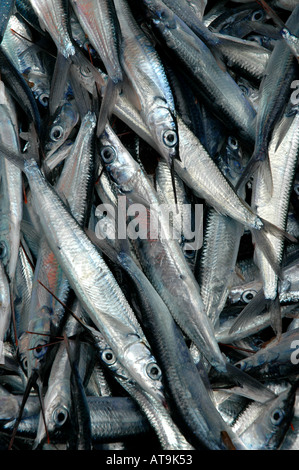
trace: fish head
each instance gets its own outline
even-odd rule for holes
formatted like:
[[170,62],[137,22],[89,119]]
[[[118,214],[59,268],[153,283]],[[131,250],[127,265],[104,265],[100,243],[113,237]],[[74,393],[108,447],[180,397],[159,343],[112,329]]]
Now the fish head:
[[161,156],[167,163],[170,168],[171,166],[171,162],[175,159],[179,159],[179,137],[175,114],[169,107],[164,99],[157,97],[154,102],[147,116],[147,121],[152,135],[157,144]]
[[79,120],[79,115],[78,111],[76,107],[72,101],[67,101],[61,106],[57,109],[53,117],[52,123],[47,131],[47,134],[45,138],[44,151],[47,158],[54,153],[68,138],[75,127]]
[[124,350],[122,357],[120,359],[124,366],[128,365],[128,369],[132,378],[147,392],[162,403],[165,403],[164,389],[162,381],[162,372],[156,360],[147,345],[141,340],[137,336],[131,335],[131,340]]
[[138,170],[138,165],[121,142],[110,126],[106,125],[104,133],[99,137],[99,150],[100,156],[108,173],[112,179],[121,190],[122,192],[126,192],[132,190],[132,181],[134,176]]
[[280,393],[277,398],[272,399],[269,404],[265,404],[263,413],[259,416],[254,424],[255,433],[260,443],[262,449],[277,450],[285,434],[289,428],[294,411],[295,395],[294,387],[289,386],[286,390]]
[[41,413],[40,416],[34,447],[36,447],[44,442],[46,437],[46,433],[45,422],[49,436],[50,436],[59,431],[68,421],[70,414],[71,403],[70,380],[69,379],[61,380],[59,383],[55,381],[52,385],[48,387],[44,400],[44,413],[45,423]]

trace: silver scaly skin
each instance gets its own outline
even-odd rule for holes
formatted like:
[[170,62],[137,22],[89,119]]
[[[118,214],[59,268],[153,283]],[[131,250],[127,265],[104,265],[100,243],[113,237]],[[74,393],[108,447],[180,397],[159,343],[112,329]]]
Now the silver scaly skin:
[[50,77],[49,72],[46,68],[39,54],[39,50],[32,45],[33,39],[31,31],[28,25],[18,16],[12,15],[9,20],[1,45],[7,55],[15,65],[17,69],[26,79],[34,95],[42,106],[47,106],[50,92]]
[[[28,330],[37,333],[41,331],[50,334],[54,326],[55,331],[59,330],[64,314],[64,307],[49,293],[51,292],[64,303],[66,302],[70,291],[69,283],[51,248],[44,235],[41,240],[34,277],[30,313],[28,320]],[[96,122],[94,113],[87,113],[82,122],[70,155],[66,161],[59,179],[55,187],[56,190],[67,203],[70,210],[80,225],[84,224],[89,203],[89,186],[94,164],[93,139]],[[28,374],[31,375],[32,370],[37,369],[46,351],[46,347],[30,350],[48,342],[47,338],[35,334],[29,337],[29,349],[27,353]],[[40,330],[40,322],[44,324]],[[38,323],[35,318],[39,318]]]
[[120,25],[122,37],[122,41],[120,57],[122,66],[129,80],[132,89],[129,93],[129,98],[138,110],[145,123],[146,123],[160,154],[170,166],[172,159],[178,157],[178,140],[174,99],[161,61],[153,45],[137,24],[126,2],[122,0],[115,0],[115,5]]
[[[273,187],[271,198],[262,175],[258,175],[255,180],[253,188],[252,206],[259,216],[264,218],[279,227],[284,229],[286,227],[290,195],[292,188],[292,182],[298,160],[299,136],[299,115],[297,112],[294,117],[290,117],[286,116],[281,120],[280,124],[274,132],[272,140],[269,147],[269,159],[271,168]],[[278,296],[278,277],[261,252],[256,246],[255,255],[255,262],[259,266],[262,280],[265,298],[273,300]],[[268,235],[278,262],[281,263],[283,254],[284,240]],[[280,134],[284,129],[284,124],[290,122],[288,130],[281,142]],[[279,319],[274,319],[274,327],[279,329]]]
[[[22,192],[22,176],[20,170],[8,161],[1,159],[0,163],[1,185],[0,189],[1,193],[0,226],[0,235],[1,259],[4,265],[9,280],[12,281],[14,278],[18,255],[18,249],[20,241],[20,226],[22,218],[23,197]],[[20,143],[17,131],[18,127],[18,123],[15,104],[9,94],[5,89],[3,82],[1,82],[0,127],[0,141],[15,151],[20,151]]]
[[[147,178],[143,173],[139,165],[131,156],[123,146],[110,127],[106,126],[105,133],[101,138],[101,156],[112,179],[116,182],[121,195],[125,195],[129,203],[142,202],[148,207],[152,206],[151,215],[157,217],[163,229],[155,240],[148,238],[135,240],[140,260],[144,270],[184,332],[201,348],[208,359],[216,367],[225,368],[223,358],[215,341],[212,327],[206,315],[199,292],[199,288],[177,241],[169,236],[165,236],[169,227],[167,219],[159,207],[161,203],[156,192]],[[147,220],[144,220],[145,230],[147,230]]]
[[103,62],[110,78],[116,83],[121,82],[123,77],[122,69],[119,60],[119,37],[117,19],[113,2],[106,0],[99,2],[95,0],[72,0],[71,2],[79,22],[83,30],[94,48]]
[[69,58],[75,54],[75,50],[68,32],[67,21],[67,13],[65,9],[66,3],[64,0],[30,0],[30,3],[38,17],[41,28],[49,33],[55,43],[57,48],[65,58]]
[[40,216],[40,222],[49,245],[63,270],[70,284],[89,316],[105,337],[121,363],[127,368],[138,383],[161,401],[163,398],[161,380],[151,380],[146,371],[156,362],[151,352],[147,341],[122,291],[111,272],[98,251],[90,241],[80,226],[72,216],[53,188],[45,180],[36,163],[32,160],[25,163],[24,171],[28,179],[33,196],[35,208]]

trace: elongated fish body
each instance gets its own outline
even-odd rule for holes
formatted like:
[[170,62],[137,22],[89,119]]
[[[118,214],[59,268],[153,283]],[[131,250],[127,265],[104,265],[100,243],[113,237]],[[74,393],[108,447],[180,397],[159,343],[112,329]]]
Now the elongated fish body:
[[[146,371],[147,365],[155,362],[145,337],[132,311],[115,279],[97,250],[89,240],[80,226],[71,215],[52,187],[47,184],[36,164],[31,161],[26,163],[24,170],[28,178],[35,203],[36,210],[40,212],[39,208],[44,207],[43,215],[40,219],[46,238],[56,258],[66,275],[70,284],[87,313],[106,338],[111,347],[121,362],[143,386],[160,399],[162,386],[159,380],[155,381],[150,379]],[[80,266],[78,270],[78,259]]]
[[[19,169],[6,160],[6,162],[1,159],[0,164],[1,186],[0,233],[1,259],[6,271],[9,281],[13,281],[17,262],[20,239],[20,226],[22,218],[23,197],[22,192],[22,175]],[[16,151],[20,151],[20,143],[18,133],[18,121],[16,111],[15,104],[4,86],[3,82],[1,82],[1,101],[0,108],[1,112],[0,119],[0,141],[4,143]]]
[[217,117],[229,128],[231,132],[237,132],[241,139],[253,146],[255,134],[254,121],[256,113],[247,99],[242,93],[238,86],[229,73],[221,69],[209,48],[176,16],[172,13],[170,9],[166,9],[162,18],[157,14],[152,24],[158,31],[166,45],[172,53],[175,60],[179,60],[184,77],[188,82],[191,76],[190,87],[196,86],[195,90],[202,100]]
[[[176,234],[175,237],[179,242],[183,250],[184,255],[191,269],[193,269],[196,250],[188,250],[188,239],[191,240],[191,236],[188,232],[192,226],[194,214],[192,214],[191,201],[187,193],[185,185],[179,177],[175,174],[175,181],[177,205],[178,212],[174,211],[172,214],[172,219],[171,221]],[[162,202],[169,205],[169,207],[175,208],[176,203],[173,192],[171,172],[166,163],[162,160],[160,160],[157,165],[155,179],[157,193]]]
[[[101,138],[101,155],[111,176],[117,184],[121,194],[126,196],[129,205],[137,201],[146,204],[147,209],[151,206],[151,210],[146,213],[146,220],[142,220],[143,228],[147,233],[139,238],[134,238],[142,266],[144,270],[184,332],[196,342],[212,363],[221,368],[225,367],[222,356],[219,352],[218,346],[214,341],[212,327],[205,313],[197,284],[177,241],[168,234],[169,222],[159,207],[160,202],[155,191],[141,170],[138,164],[125,149],[110,127],[106,126],[106,132]],[[150,212],[162,226],[162,230],[154,236],[150,235],[147,225]],[[109,151],[107,157],[105,150]]]
[[[210,157],[199,141],[183,122],[179,118],[179,135],[182,151],[181,162],[175,161],[175,170],[188,187],[190,187],[194,193],[205,200],[220,213],[228,215],[233,219],[248,227],[258,228],[262,226],[260,219],[256,216],[252,210],[235,192],[215,163]],[[199,171],[199,164],[195,164],[195,159],[199,159],[202,165]],[[207,183],[208,175],[210,175],[208,185]],[[215,175],[211,178],[212,173]]]
[[133,99],[134,103],[148,127],[162,157],[170,164],[171,160],[177,156],[178,148],[178,140],[174,101],[170,87],[161,61],[153,45],[137,24],[126,2],[122,0],[115,0],[115,5],[120,25],[122,37],[121,55],[121,63],[124,71],[129,81],[131,88],[130,97],[135,96]]
[[21,17],[16,15],[12,15],[9,20],[8,25],[1,44],[4,50],[15,66],[30,84],[31,89],[34,95],[41,105],[47,106],[50,92],[50,77],[38,52],[32,45],[33,39],[31,31],[29,27]]
[[[272,179],[272,197],[269,198],[267,187],[262,175],[257,175],[253,189],[252,206],[261,217],[263,217],[277,226],[282,228],[286,227],[289,203],[293,179],[298,159],[298,151],[299,139],[298,126],[299,120],[297,113],[293,118],[288,130],[276,151],[277,141],[279,142],[279,129],[273,133],[273,137],[269,149],[269,159],[271,167]],[[264,256],[260,252],[258,247],[255,251],[255,260],[260,269],[262,279],[265,298],[274,301],[278,294],[278,276],[269,265]],[[269,235],[269,239],[274,249],[278,262],[281,263],[284,243],[282,239]],[[276,321],[279,329],[279,319],[273,319],[275,329]],[[287,122],[291,117],[283,117]],[[283,119],[280,126],[283,126],[284,121]]]
[[[150,431],[150,426],[147,419],[140,410],[137,404],[133,401],[131,397],[95,397],[89,396],[87,399],[90,412],[93,443],[99,443],[117,439],[125,439],[132,436],[145,435]],[[26,403],[22,418],[18,428],[17,435],[19,437],[35,439],[38,426],[40,410],[40,403],[38,397],[30,396]],[[17,417],[22,396],[18,396],[11,394],[0,396],[1,410],[0,419],[3,424],[1,426],[1,431],[5,433],[11,433],[14,421]],[[66,428],[62,426],[56,429],[55,435],[51,435],[50,440],[55,443],[68,438],[69,433],[66,426]]]
[[[208,315],[214,326],[218,320],[219,316],[225,305],[237,259],[241,237],[244,231],[243,226],[234,220],[219,213],[213,209],[209,207],[206,223],[206,229],[204,238],[203,247],[199,255],[198,267],[196,272],[201,291],[201,295]],[[219,166],[233,186],[242,172],[242,166],[237,139],[229,138],[223,158],[220,157]]]
[[14,313],[15,317],[17,338],[14,338],[14,342],[16,346],[18,356],[24,371],[27,371],[27,352],[29,340],[29,335],[26,331],[28,326],[28,321],[30,313],[30,309],[33,281],[33,268],[23,246],[26,243],[22,239],[22,245],[19,249],[18,258],[16,269],[14,288]]
[[89,40],[99,55],[104,64],[110,78],[116,83],[121,82],[122,80],[122,70],[120,65],[118,56],[119,52],[119,34],[116,14],[113,2],[105,0],[100,2],[87,0],[72,0],[72,4],[76,13],[78,19]]
[[[272,53],[267,65],[264,78],[261,84],[259,107],[256,119],[256,135],[254,151],[249,164],[266,161],[268,163],[268,147],[270,142],[274,127],[278,122],[281,116],[286,103],[291,95],[291,83],[296,77],[296,61],[289,47],[285,41],[278,41]],[[299,21],[299,7],[290,16],[287,21],[287,27],[295,34],[299,33],[298,27]],[[268,184],[268,191],[273,186]]]
[[[49,377],[47,388],[44,399],[44,408],[45,424],[44,422],[42,412],[40,415],[38,427],[36,435],[34,447],[36,447],[43,441],[46,436],[46,432],[45,423],[46,423],[47,431],[52,434],[66,423],[70,418],[72,404],[71,391],[71,376],[72,370],[68,355],[66,342],[64,340],[59,346],[54,358]],[[64,330],[65,335],[72,336],[76,334],[80,326],[75,318],[71,317],[66,322]],[[72,351],[72,344],[69,345]]]
[[42,0],[29,0],[39,20],[40,25],[43,30],[48,32],[54,41],[57,48],[65,58],[72,57],[75,53],[75,50],[68,32],[67,19],[68,12],[67,11],[67,3],[63,0],[52,0],[48,1]]
[[[39,324],[45,316],[45,324],[42,331],[50,333],[51,327],[58,330],[64,315],[64,307],[46,290],[44,286],[65,304],[70,290],[69,283],[46,238],[42,237],[34,277],[33,293],[31,299],[31,313],[28,326],[31,331],[39,332]],[[79,224],[83,225],[89,212],[90,186],[93,174],[94,163],[93,152],[93,138],[96,121],[94,113],[88,113],[83,120],[71,154],[65,164],[57,184],[56,189],[67,202],[71,211]],[[36,368],[46,351],[46,347],[39,351],[35,349],[28,352],[28,364],[29,372]],[[47,340],[37,335],[32,335],[29,344],[31,349],[40,344],[47,343]]]

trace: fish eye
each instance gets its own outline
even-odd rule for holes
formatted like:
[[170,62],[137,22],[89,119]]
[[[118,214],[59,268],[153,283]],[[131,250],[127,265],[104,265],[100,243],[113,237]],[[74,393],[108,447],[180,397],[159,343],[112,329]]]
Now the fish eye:
[[246,290],[248,291],[244,291],[244,292],[241,297],[241,298],[245,303],[249,303],[255,296],[256,295],[256,291],[252,290]]
[[248,95],[248,89],[245,85],[241,84],[239,84],[239,87],[243,94]]
[[47,347],[45,345],[48,343],[41,341],[34,347],[33,352],[34,355],[37,359],[41,359],[44,355],[46,353]]
[[111,365],[115,363],[116,361],[116,357],[112,350],[110,349],[106,349],[108,350],[103,351],[102,355],[102,359],[106,364]]
[[229,137],[228,140],[228,145],[234,150],[238,149],[238,143],[237,139],[236,139],[233,137]]
[[56,425],[58,426],[62,426],[66,421],[68,417],[68,411],[63,407],[59,407],[55,409],[53,413],[53,419]]
[[111,146],[106,146],[102,148],[100,152],[101,156],[105,163],[112,163],[116,156],[116,152],[114,148]]
[[172,130],[168,130],[163,133],[163,140],[164,144],[168,147],[174,147],[177,143],[178,140],[176,132]]
[[44,106],[44,107],[48,106],[49,102],[49,95],[48,95],[44,93],[40,95],[38,99],[39,99],[40,104]]
[[63,135],[64,131],[62,127],[58,125],[53,127],[50,134],[50,138],[55,141],[56,141],[60,140]]
[[257,12],[254,12],[251,19],[253,20],[251,21],[258,21],[262,19],[264,15],[263,16],[263,12],[259,11],[255,11]]
[[279,425],[282,421],[284,417],[284,413],[282,409],[279,408],[274,410],[271,416],[271,420],[272,424],[277,425]]
[[294,186],[294,190],[297,195],[299,196],[299,184],[295,184]]
[[184,254],[186,258],[191,259],[193,259],[195,256],[195,251],[193,250],[184,250]]
[[87,66],[85,67],[81,66],[80,68],[80,72],[82,76],[86,77],[90,77],[91,75],[91,71]]
[[6,256],[7,252],[7,246],[5,242],[3,241],[1,241],[0,244],[0,259],[2,259]]
[[247,39],[253,42],[255,42],[260,45],[263,45],[263,41],[261,37],[256,35],[250,35],[252,36],[248,36]]
[[160,369],[156,363],[152,362],[153,363],[149,363],[146,368],[146,372],[149,377],[154,380],[159,380],[162,374]]

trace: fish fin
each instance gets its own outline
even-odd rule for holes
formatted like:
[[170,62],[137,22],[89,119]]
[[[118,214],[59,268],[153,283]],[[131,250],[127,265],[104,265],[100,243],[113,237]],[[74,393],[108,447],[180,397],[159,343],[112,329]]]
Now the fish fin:
[[69,70],[70,79],[76,103],[77,108],[82,120],[86,114],[90,111],[92,106],[91,99],[87,90],[83,87],[78,79],[77,74],[76,68],[72,64]]
[[121,86],[121,82],[115,82],[110,78],[109,78],[103,95],[99,114],[98,118],[97,131],[97,138],[103,133],[108,120],[113,112],[116,102],[120,92]]
[[270,318],[271,326],[278,339],[281,337],[282,331],[282,321],[281,308],[280,304],[279,295],[278,294],[274,300],[272,300],[268,301],[269,305]]
[[263,223],[265,232],[270,234],[278,238],[282,238],[287,240],[292,243],[298,243],[298,239],[296,238],[291,234],[275,225],[268,221],[262,218],[261,219]]
[[230,390],[234,393],[240,394],[242,396],[264,403],[276,397],[275,393],[273,392],[258,380],[250,376],[250,375],[238,368],[238,366],[227,362],[227,375],[232,381],[236,385]]
[[123,87],[124,94],[133,106],[140,112],[142,108],[142,106],[139,97],[136,92],[133,88],[128,78],[124,74]]
[[235,321],[229,331],[229,335],[234,333],[251,323],[253,318],[260,314],[264,309],[266,305],[266,299],[265,299],[263,290],[262,288],[244,308],[240,313]]
[[50,90],[49,101],[49,110],[50,116],[53,116],[56,111],[60,105],[63,99],[65,92],[67,84],[71,62],[67,59],[59,52],[57,52],[57,56],[52,77]]

